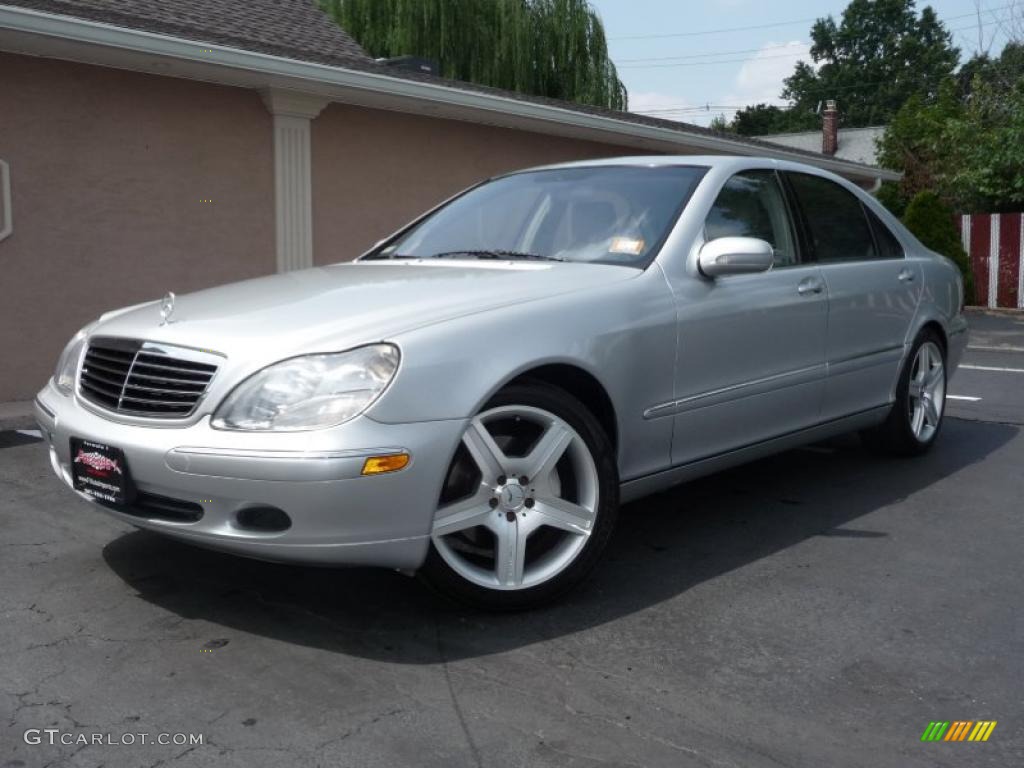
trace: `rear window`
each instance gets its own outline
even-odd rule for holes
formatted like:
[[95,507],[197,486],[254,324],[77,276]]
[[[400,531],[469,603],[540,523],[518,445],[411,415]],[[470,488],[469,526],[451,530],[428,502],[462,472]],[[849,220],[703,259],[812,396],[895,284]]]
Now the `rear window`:
[[888,227],[882,222],[880,218],[869,209],[865,208],[873,232],[874,232],[880,258],[904,258],[905,254],[902,246]]
[[851,261],[877,258],[873,235],[860,200],[850,192],[832,181],[818,176],[790,172],[788,176],[806,223],[813,251],[817,260],[821,262]]

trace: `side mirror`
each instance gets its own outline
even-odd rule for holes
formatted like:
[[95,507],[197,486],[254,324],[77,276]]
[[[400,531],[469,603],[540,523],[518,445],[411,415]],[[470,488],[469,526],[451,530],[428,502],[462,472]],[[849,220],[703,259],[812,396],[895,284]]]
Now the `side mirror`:
[[707,277],[756,273],[768,271],[774,263],[774,249],[769,243],[761,239],[744,237],[722,237],[705,243],[700,250],[698,258],[699,270]]

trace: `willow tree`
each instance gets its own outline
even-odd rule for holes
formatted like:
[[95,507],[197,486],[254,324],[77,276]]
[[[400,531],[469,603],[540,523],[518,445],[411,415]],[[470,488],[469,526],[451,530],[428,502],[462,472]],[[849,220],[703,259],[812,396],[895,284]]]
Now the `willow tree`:
[[413,55],[437,62],[442,76],[524,93],[625,110],[628,96],[608,53],[603,24],[588,0],[322,0],[324,8],[373,57]]

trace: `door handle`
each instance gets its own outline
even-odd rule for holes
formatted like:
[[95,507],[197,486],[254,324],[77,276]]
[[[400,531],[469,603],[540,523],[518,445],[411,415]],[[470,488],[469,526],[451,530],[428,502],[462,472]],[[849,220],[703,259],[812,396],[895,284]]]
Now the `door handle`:
[[915,280],[915,275],[913,271],[909,269],[905,268],[898,273],[898,280],[902,282],[911,282]]
[[797,286],[797,290],[800,295],[819,294],[823,291],[823,284],[821,280],[817,278],[809,277],[802,280]]

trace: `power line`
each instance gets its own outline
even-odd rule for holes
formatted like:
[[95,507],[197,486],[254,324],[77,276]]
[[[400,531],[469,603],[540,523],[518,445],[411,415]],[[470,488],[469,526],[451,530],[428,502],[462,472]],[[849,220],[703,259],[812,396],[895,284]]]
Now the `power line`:
[[695,104],[691,103],[675,105],[671,105],[653,106],[646,110],[640,110],[648,112],[669,111],[687,110],[688,111],[706,111],[710,109],[719,109],[744,108],[744,105],[728,105],[716,104],[708,102],[703,104]]
[[[823,94],[822,99],[826,98],[825,93],[832,94],[867,88],[871,88],[891,82],[887,80],[882,81],[870,81],[841,86],[822,86],[821,90]],[[668,106],[653,107],[649,110],[630,110],[640,114],[646,114],[650,112],[658,112],[662,111],[673,112],[680,110],[690,110],[707,111],[708,105],[701,105],[685,104],[678,107]],[[710,104],[710,109],[733,109],[733,105],[727,106]],[[767,106],[776,106],[781,109],[789,109],[794,107],[776,104]],[[755,104],[751,103],[739,108],[742,109]]]
[[[629,110],[635,114],[652,117],[658,117],[663,114],[677,114],[681,116],[685,116],[718,111],[740,111],[756,104],[752,103],[738,107],[734,105],[717,105],[708,103],[704,105],[695,105],[689,104],[676,107],[663,106],[644,110]],[[824,100],[826,91],[828,95],[863,88],[872,88],[890,81],[873,81],[844,86],[821,88]],[[767,104],[785,111],[797,109],[796,105]],[[1024,66],[1018,71],[1012,72],[1012,76],[1018,77],[1024,76]]]
[[670,33],[622,36],[609,38],[610,41],[625,40],[642,40],[699,36],[732,32],[765,29],[796,25],[815,21],[815,18],[805,18],[784,22],[779,22],[767,24],[707,30],[696,32]]
[[653,57],[626,59],[619,59],[617,63],[623,63],[627,64],[657,61],[683,60],[716,56],[734,55],[735,54],[757,52],[764,50],[787,48],[791,47],[795,44],[803,44],[801,43],[787,43],[785,44],[763,46],[759,48],[740,49],[728,51],[708,52],[677,56]]
[[[712,61],[678,61],[682,59],[692,59],[700,57],[708,57],[723,56],[735,53],[758,51],[779,47],[790,47],[786,46],[772,46],[763,48],[714,53],[697,54],[669,57],[654,57],[643,59],[623,60],[627,62],[672,62],[670,63],[633,63],[617,64],[617,69],[651,69],[702,66],[732,63],[743,63],[781,58],[796,58],[809,56],[809,51],[804,51],[775,54],[764,56],[720,59]],[[946,30],[953,33],[1007,23],[1011,19],[998,19],[978,25],[972,25]]]
[[663,108],[647,110],[630,110],[635,114],[654,116],[661,114],[691,114],[708,113],[718,111],[740,111],[746,108],[745,106],[731,106],[709,105],[709,106],[673,108]]
[[[744,31],[775,28],[817,21],[820,17],[812,17],[782,22],[698,31],[673,33],[646,34],[611,37],[610,42],[621,40],[641,40],[690,37]],[[991,9],[985,9],[982,13],[991,13],[1016,7],[1015,3]],[[947,17],[946,21],[948,21],[977,16],[976,11],[955,16]]]
[[764,56],[722,59],[713,61],[702,61],[680,62],[656,64],[638,64],[619,66],[617,64],[617,69],[652,69],[697,66],[701,66],[721,64],[743,62],[758,61],[782,58],[809,57],[809,51],[801,51],[782,54],[775,54]]

